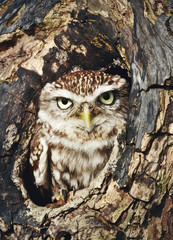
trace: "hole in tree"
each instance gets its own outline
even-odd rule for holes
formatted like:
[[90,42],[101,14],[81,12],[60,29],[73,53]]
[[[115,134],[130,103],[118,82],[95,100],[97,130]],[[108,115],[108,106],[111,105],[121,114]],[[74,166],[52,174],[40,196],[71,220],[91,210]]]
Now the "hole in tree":
[[70,240],[71,238],[71,234],[70,233],[65,231],[62,231],[58,233],[56,237],[56,240]]
[[[47,191],[37,187],[34,183],[33,169],[32,168],[29,163],[29,154],[28,157],[27,165],[22,173],[24,185],[32,202],[37,205],[40,206],[45,206],[50,203],[52,203],[51,193]],[[119,75],[127,80],[127,83],[128,81],[130,86],[130,77],[128,76],[128,72],[126,69],[122,69],[120,66],[112,65],[110,66],[108,66],[106,70],[104,72],[109,74],[112,75]],[[65,98],[63,101],[64,105],[66,103]],[[108,98],[108,96],[105,96],[105,98]],[[71,238],[64,238],[66,239],[70,239]],[[69,235],[67,236],[69,237]]]
[[28,161],[28,164],[23,173],[23,179],[24,185],[28,193],[30,198],[33,203],[39,206],[46,206],[47,204],[52,202],[51,198],[51,194],[48,191],[40,189],[41,188],[36,187],[36,185],[34,183],[34,179],[32,169]]

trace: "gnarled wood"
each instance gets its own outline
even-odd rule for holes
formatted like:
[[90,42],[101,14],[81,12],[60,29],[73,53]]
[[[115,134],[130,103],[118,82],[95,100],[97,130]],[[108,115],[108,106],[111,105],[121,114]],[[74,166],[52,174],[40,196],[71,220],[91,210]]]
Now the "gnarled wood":
[[[173,80],[173,33],[172,2],[143,0],[143,1],[128,0],[70,1],[34,1],[28,2],[15,0],[11,1],[3,0],[0,5],[1,16],[0,21],[0,70],[0,120],[0,239],[22,239],[26,238],[39,239],[104,239],[171,239],[173,232],[172,224],[173,220],[172,212],[173,184]],[[129,98],[130,111],[126,138],[119,139],[108,164],[109,170],[103,171],[92,188],[77,191],[73,197],[74,199],[61,208],[54,208],[49,203],[49,199],[43,199],[33,183],[28,161],[30,140],[32,136],[38,109],[38,99],[41,89],[47,82],[51,82],[76,66],[85,69],[97,70],[101,69],[112,74],[118,74],[128,79],[131,84],[131,90]]]

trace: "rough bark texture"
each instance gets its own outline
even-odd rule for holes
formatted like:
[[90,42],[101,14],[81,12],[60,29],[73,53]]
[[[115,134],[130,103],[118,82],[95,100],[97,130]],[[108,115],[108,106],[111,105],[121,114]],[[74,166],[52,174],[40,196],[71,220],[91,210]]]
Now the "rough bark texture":
[[[129,0],[93,0],[63,0],[35,1],[3,0],[0,4],[0,52],[0,166],[0,239],[98,239],[122,240],[127,239],[159,239],[170,240],[173,235],[173,174],[173,30],[173,1]],[[77,191],[73,200],[60,208],[53,208],[41,199],[30,178],[28,162],[29,146],[33,131],[33,126],[37,116],[38,98],[41,90],[45,83],[53,81],[67,71],[71,70],[74,66],[79,66],[84,69],[103,70],[113,74],[117,73],[129,80],[129,71],[131,75],[131,90],[129,98],[130,111],[127,127],[126,145],[122,140],[118,153],[115,149],[111,156],[108,174],[103,173],[93,188]]]

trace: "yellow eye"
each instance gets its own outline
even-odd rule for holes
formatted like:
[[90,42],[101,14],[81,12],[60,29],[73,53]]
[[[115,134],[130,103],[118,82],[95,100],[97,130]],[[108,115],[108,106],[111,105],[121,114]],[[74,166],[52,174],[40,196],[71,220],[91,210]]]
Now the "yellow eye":
[[69,108],[72,104],[72,101],[69,99],[61,97],[60,97],[58,98],[57,99],[57,104],[59,107],[60,108],[64,110]]
[[111,90],[110,92],[106,92],[101,94],[99,97],[99,101],[104,104],[107,105],[111,105],[113,103],[114,99],[114,94]]

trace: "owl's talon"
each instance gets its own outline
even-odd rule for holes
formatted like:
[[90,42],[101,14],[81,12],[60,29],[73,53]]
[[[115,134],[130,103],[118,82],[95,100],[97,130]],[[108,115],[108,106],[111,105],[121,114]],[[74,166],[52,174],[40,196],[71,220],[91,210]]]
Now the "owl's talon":
[[73,197],[75,195],[76,189],[73,185],[72,189],[73,193]]
[[68,194],[67,195],[67,190],[63,189],[61,189],[61,195],[64,201],[67,202],[67,198]]
[[45,205],[50,208],[54,208],[63,206],[67,203],[62,199],[61,198],[55,202]]
[[55,203],[59,203],[57,202],[61,203],[64,203],[64,205],[67,201],[68,195],[67,190],[63,189],[60,189],[55,193],[54,194],[52,197],[52,202]]

